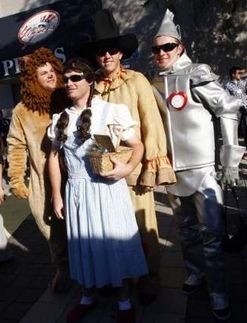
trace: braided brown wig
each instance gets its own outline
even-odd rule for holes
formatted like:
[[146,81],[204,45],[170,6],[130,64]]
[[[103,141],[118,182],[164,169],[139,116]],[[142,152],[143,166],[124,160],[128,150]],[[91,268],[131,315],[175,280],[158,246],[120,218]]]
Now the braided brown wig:
[[20,60],[21,78],[21,91],[22,101],[29,110],[38,111],[42,114],[48,112],[50,112],[51,106],[52,95],[54,91],[50,91],[42,87],[39,83],[37,79],[37,68],[46,64],[46,63],[50,63],[54,69],[56,73],[57,77],[57,88],[63,88],[62,74],[63,68],[62,62],[56,58],[51,50],[47,48],[41,47],[33,52],[32,54],[26,56]]
[[[90,84],[90,93],[87,102],[87,109],[83,110],[80,116],[80,123],[77,128],[77,136],[79,140],[80,144],[82,144],[91,137],[90,132],[89,132],[91,124],[91,115],[92,117],[91,108],[91,103],[94,92],[94,74],[93,70],[90,66],[87,61],[81,58],[75,58],[68,61],[64,68],[64,73],[68,72],[72,72],[83,73],[87,82]],[[58,130],[57,140],[63,143],[66,141],[67,137],[64,132],[68,124],[69,118],[68,114],[64,111],[61,115],[57,122],[56,126]]]

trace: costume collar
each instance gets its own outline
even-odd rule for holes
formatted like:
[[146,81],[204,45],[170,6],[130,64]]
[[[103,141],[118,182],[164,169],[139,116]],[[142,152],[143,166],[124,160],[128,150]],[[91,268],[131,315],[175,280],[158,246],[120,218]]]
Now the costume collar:
[[124,69],[122,66],[120,69],[120,71],[114,79],[105,77],[102,71],[102,70],[97,71],[96,74],[96,90],[101,94],[107,93],[111,90],[115,89],[119,87],[129,79],[132,77],[133,73],[133,71]]
[[173,74],[178,72],[176,71],[180,71],[184,69],[190,65],[192,64],[192,62],[190,58],[189,58],[185,52],[179,57],[179,58],[171,67],[169,70],[162,72],[164,74]]

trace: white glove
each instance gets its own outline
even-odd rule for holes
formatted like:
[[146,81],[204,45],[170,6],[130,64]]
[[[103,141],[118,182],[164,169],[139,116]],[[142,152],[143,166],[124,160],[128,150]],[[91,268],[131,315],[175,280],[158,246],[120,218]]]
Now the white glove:
[[221,180],[224,185],[234,186],[238,185],[239,179],[239,168],[237,167],[223,167],[223,171]]

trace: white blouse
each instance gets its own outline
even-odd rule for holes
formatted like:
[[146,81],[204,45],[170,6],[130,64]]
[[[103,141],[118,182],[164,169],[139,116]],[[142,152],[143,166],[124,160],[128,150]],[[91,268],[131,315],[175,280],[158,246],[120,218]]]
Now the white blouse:
[[[127,106],[123,104],[117,104],[106,102],[96,96],[92,99],[91,110],[92,111],[90,133],[93,139],[93,135],[97,134],[110,136],[115,147],[120,139],[125,141],[135,136],[135,127],[138,123],[134,121],[131,115]],[[65,129],[65,133],[68,137],[72,136],[77,129],[80,121],[80,115],[86,107],[79,110],[73,106],[65,109],[69,117],[69,122],[67,128]],[[62,112],[58,114],[54,114],[52,118],[52,122],[47,132],[48,136],[53,142],[57,133],[56,125],[59,118]]]

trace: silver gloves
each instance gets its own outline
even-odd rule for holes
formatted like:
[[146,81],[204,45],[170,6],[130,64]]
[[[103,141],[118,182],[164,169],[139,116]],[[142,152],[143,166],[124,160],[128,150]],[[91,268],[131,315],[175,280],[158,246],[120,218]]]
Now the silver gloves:
[[221,180],[222,184],[231,186],[235,186],[238,185],[239,181],[239,168],[237,167],[223,167],[223,170]]

